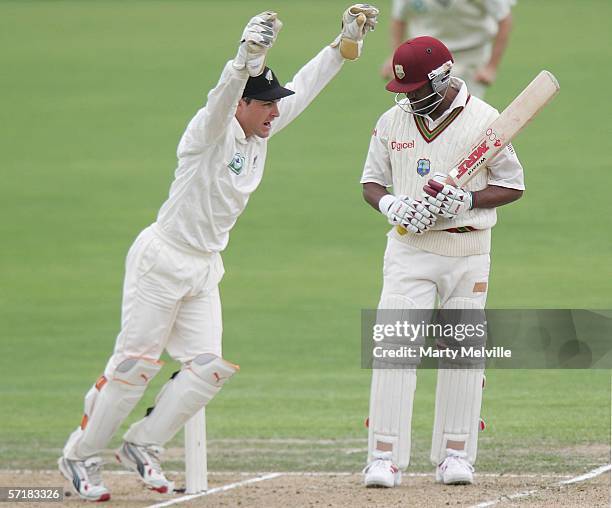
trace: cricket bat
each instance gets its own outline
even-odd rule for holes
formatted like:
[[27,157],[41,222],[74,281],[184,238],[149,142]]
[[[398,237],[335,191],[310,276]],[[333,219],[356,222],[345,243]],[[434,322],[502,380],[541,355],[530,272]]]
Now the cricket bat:
[[467,154],[462,157],[449,171],[447,182],[457,187],[463,187],[468,182],[482,169],[486,166],[486,162],[499,153],[554,97],[560,90],[559,83],[552,73],[542,70],[533,80],[502,112],[479,137]]
[[[560,90],[559,83],[553,74],[543,69],[522,92],[516,97],[476,140],[469,150],[458,161],[449,171],[446,183],[459,187],[463,187],[480,171],[485,167],[487,162],[501,151],[554,97]],[[402,235],[408,233],[402,226],[397,226],[397,232]]]

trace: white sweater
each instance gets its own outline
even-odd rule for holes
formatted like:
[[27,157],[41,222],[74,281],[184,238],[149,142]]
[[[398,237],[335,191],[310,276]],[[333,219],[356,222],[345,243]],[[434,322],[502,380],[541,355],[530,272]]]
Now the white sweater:
[[[434,173],[446,173],[472,145],[480,134],[499,115],[495,109],[480,99],[468,95],[466,86],[462,81],[459,93],[443,116],[434,121],[421,119],[405,112],[399,107],[395,106],[383,114],[378,121],[372,137],[362,177],[361,183],[374,182],[387,187],[392,186],[394,195],[407,195],[415,199],[422,199],[423,187]],[[496,210],[477,208],[466,212],[453,220],[439,218],[433,228],[422,235],[409,234],[399,235],[394,229],[390,233],[392,237],[427,251],[449,256],[461,256],[488,253],[490,249],[490,229],[496,224]],[[466,188],[473,191],[482,190],[489,184],[516,189],[524,190],[523,169],[513,149],[510,145],[488,163],[486,171],[482,171],[467,184]],[[479,230],[466,233],[452,233],[441,230],[469,226]]]

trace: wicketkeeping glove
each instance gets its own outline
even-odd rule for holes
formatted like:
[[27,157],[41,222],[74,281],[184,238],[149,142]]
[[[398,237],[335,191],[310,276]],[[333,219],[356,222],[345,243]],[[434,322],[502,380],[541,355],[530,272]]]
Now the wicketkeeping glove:
[[435,214],[449,219],[453,219],[458,215],[468,210],[473,208],[473,196],[472,192],[459,188],[453,186],[445,183],[446,175],[438,173],[436,173],[423,188],[425,205],[429,211]]
[[241,70],[246,67],[250,76],[254,77],[260,75],[264,70],[267,51],[272,47],[282,26],[282,22],[278,19],[276,12],[266,11],[252,18],[244,29],[240,42],[238,52],[233,62],[234,68]]
[[436,223],[436,216],[427,209],[422,202],[413,199],[407,196],[394,196],[389,194],[381,199],[379,203],[379,208],[382,213],[386,215],[390,224],[399,226],[416,234],[420,234],[426,231]]
[[379,13],[379,9],[369,4],[358,3],[351,6],[343,13],[342,20],[342,31],[332,43],[332,47],[340,46],[339,50],[344,59],[355,60],[360,56],[363,40],[368,31],[374,30],[377,22],[377,17]]

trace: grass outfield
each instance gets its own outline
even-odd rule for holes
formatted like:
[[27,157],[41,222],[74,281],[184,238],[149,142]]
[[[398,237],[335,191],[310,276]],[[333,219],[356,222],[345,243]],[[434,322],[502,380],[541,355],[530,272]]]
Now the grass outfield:
[[[271,8],[279,11],[286,26],[268,60],[284,82],[336,34],[345,1],[284,2],[218,2],[0,2],[1,139],[0,304],[0,468],[51,468],[68,433],[80,420],[83,395],[105,366],[118,329],[123,263],[128,247],[139,231],[153,221],[172,181],[177,140],[233,52],[244,24],[252,14]],[[259,470],[358,470],[364,459],[369,372],[359,368],[359,312],[377,305],[386,223],[362,201],[358,182],[371,130],[378,116],[393,102],[376,72],[387,51],[388,2],[384,2],[380,29],[369,36],[362,60],[346,67],[299,120],[271,140],[265,178],[238,224],[224,257],[227,273],[222,285],[225,356],[243,368],[209,408],[210,469]],[[497,83],[487,99],[502,109],[542,67],[558,76],[563,92],[515,143],[525,168],[528,190],[521,202],[503,209],[494,232],[489,306],[499,308],[611,308],[610,158],[606,151],[608,104],[602,97],[611,78],[612,47],[608,27],[612,4],[598,1],[520,1],[515,11],[515,31]],[[609,460],[610,422],[610,376],[608,371],[490,371],[483,410],[489,428],[482,436],[478,468],[491,471],[579,471]],[[434,372],[421,373],[414,417],[414,470],[430,471],[427,459],[433,413]],[[175,367],[166,366],[124,427],[139,417]],[[254,441],[246,452],[241,439],[280,439],[276,444]],[[340,440],[336,445],[316,440]]]

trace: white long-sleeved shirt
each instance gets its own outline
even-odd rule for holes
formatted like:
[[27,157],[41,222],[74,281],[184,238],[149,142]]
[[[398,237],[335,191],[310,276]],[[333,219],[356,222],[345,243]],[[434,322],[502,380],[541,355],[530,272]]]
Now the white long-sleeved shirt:
[[[254,136],[247,137],[235,117],[235,112],[248,78],[248,72],[234,69],[231,61],[226,64],[217,86],[209,92],[206,106],[200,110],[190,122],[180,141],[177,152],[178,164],[168,198],[158,213],[157,224],[172,240],[204,252],[221,252],[228,245],[230,231],[245,208],[251,194],[258,186],[263,176],[267,150],[267,139]],[[344,61],[337,48],[326,47],[303,67],[285,87],[294,91],[294,95],[281,99],[279,103],[280,116],[273,121],[270,136],[274,135],[298,116],[339,71]]]

